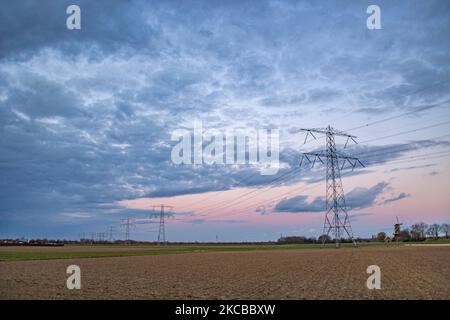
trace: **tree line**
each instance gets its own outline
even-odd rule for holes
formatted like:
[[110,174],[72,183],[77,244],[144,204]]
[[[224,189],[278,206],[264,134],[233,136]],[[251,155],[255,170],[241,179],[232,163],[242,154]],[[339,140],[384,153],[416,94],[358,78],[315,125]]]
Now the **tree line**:
[[[415,223],[408,228],[402,229],[396,240],[401,241],[422,241],[428,238],[434,239],[438,239],[444,237],[448,239],[450,232],[450,224],[445,223],[443,224],[431,224],[429,225],[423,222]],[[385,241],[390,237],[384,232],[379,232],[375,238],[379,241]]]
[[[389,235],[384,232],[380,232],[370,238],[354,238],[358,242],[363,242],[386,241],[391,240],[408,242],[406,241],[422,241],[428,238],[435,239],[443,238],[448,239],[450,232],[450,224],[431,224],[429,225],[423,222],[415,223],[408,228],[404,228],[394,240],[394,235]],[[329,235],[322,235],[317,238],[315,237],[308,237],[299,235],[301,236],[284,236],[279,238],[277,242],[281,244],[298,243],[313,243],[332,242],[333,240]],[[352,242],[348,239],[342,239],[342,242]]]

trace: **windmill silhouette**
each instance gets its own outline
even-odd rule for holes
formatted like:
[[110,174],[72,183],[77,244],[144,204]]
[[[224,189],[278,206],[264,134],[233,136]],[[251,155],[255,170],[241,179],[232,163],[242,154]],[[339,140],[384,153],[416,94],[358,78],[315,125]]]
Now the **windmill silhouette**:
[[393,237],[393,241],[399,241],[400,234],[401,232],[401,225],[404,223],[400,223],[397,215],[396,218],[397,223],[394,224],[394,230]]

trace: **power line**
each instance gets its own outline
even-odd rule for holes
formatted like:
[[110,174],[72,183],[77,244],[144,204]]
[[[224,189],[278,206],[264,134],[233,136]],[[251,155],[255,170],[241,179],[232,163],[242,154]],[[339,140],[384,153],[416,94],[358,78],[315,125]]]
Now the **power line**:
[[389,135],[384,136],[371,139],[363,141],[362,143],[372,142],[375,141],[393,137],[410,133],[418,132],[419,131],[437,127],[442,125],[450,123],[450,119],[449,121],[440,122],[438,123],[427,126],[426,126],[419,128],[401,132],[395,134]]
[[[438,86],[442,84],[450,82],[450,79],[445,79],[445,80],[433,83],[433,84],[414,90],[409,93],[406,94],[406,96],[411,96],[428,89],[434,87]],[[340,120],[354,113],[354,111],[352,110],[341,116],[330,121],[328,122],[334,122],[338,120]],[[430,107],[432,108],[427,108],[416,111],[414,112],[418,112],[430,109],[436,107],[434,106],[438,106],[440,104]],[[354,129],[348,129],[345,131],[350,131]],[[450,100],[447,100],[445,103],[450,101]],[[404,115],[406,114],[401,114]]]
[[[308,191],[316,188],[320,186],[318,181],[317,184],[312,186],[310,185],[303,186],[303,188],[296,189],[287,193],[272,198],[261,202],[251,204],[243,208],[240,208],[241,212],[240,215],[247,210],[251,208],[257,208],[262,206],[267,203],[270,203],[274,201],[279,201],[287,198],[285,197],[293,194],[297,194],[300,192]],[[439,158],[448,157],[450,156],[450,153],[449,154],[437,156],[425,157],[418,159],[411,159],[413,160],[406,159],[402,161],[392,162],[390,161],[382,164],[372,165],[370,166],[377,166],[411,162],[427,160]],[[214,216],[214,218],[223,217],[228,217],[234,214],[223,214],[221,215]],[[342,174],[343,177],[349,174],[350,173]]]
[[[216,209],[222,205],[224,203],[226,208],[227,207],[234,202],[246,196],[254,193],[262,189],[271,188],[271,184],[278,181],[282,181],[285,177],[292,173],[291,171],[286,172],[280,176],[276,177],[270,181],[268,185],[263,185],[256,188],[245,193],[230,201],[231,200],[225,200],[217,204],[209,205],[200,209],[197,213],[207,212],[212,209]],[[298,168],[297,168],[292,171],[294,172],[298,170],[300,169]]]
[[[404,147],[403,145],[393,145],[395,146],[384,147],[386,148],[381,148],[375,151],[364,152],[360,153],[353,154],[353,155],[358,156],[363,156],[362,158],[367,155],[369,155],[373,157],[376,157],[388,154],[392,154],[400,152],[411,152],[419,150],[425,148],[433,147],[433,145],[427,145],[421,148],[416,148],[409,146]],[[417,143],[427,140],[416,140],[410,144]],[[450,136],[450,134],[446,134],[448,135],[444,135],[437,138],[436,139],[443,137]],[[446,146],[439,146],[442,148],[450,147],[450,145]],[[378,152],[381,150],[385,150],[388,152]]]
[[114,240],[113,235],[113,233],[115,229],[113,226],[111,226],[108,228],[109,240],[111,242]]
[[[345,232],[349,238],[353,240],[353,235],[346,208],[340,173],[341,168],[338,160],[341,159],[351,164],[354,169],[359,159],[344,155],[336,151],[335,140],[335,136],[343,136],[356,142],[354,136],[332,128],[329,126],[325,129],[305,129],[307,136],[311,135],[315,138],[314,133],[322,133],[326,134],[327,140],[327,150],[323,153],[305,153],[304,155],[310,162],[309,156],[314,156],[314,159],[318,159],[323,163],[322,157],[326,158],[327,162],[326,189],[326,196],[327,200],[326,213],[324,225],[324,233],[327,237],[331,232],[335,235],[336,246],[338,246]],[[239,199],[248,194],[248,192],[234,200]],[[333,215],[332,219],[329,215]],[[253,192],[258,191],[253,189]],[[306,136],[305,143],[307,138]]]
[[[417,109],[417,110],[404,113],[391,117],[376,121],[357,127],[351,128],[346,130],[346,131],[350,131],[359,129],[365,127],[371,126],[371,125],[387,121],[396,119],[412,113],[416,113],[417,112],[426,110],[445,103],[450,102],[450,99],[439,104],[434,105],[431,107],[424,107]],[[380,140],[401,135],[408,133],[412,133],[418,131],[427,129],[439,126],[445,124],[450,123],[446,121],[446,122],[436,124],[420,128],[398,133],[388,136],[380,137],[360,142],[362,143],[371,142]],[[325,138],[325,136],[320,136],[322,137],[316,137],[312,140],[305,141],[304,145],[309,143],[313,141],[319,140]]]
[[[442,151],[419,155],[417,155],[405,158],[400,158],[396,160],[370,165],[373,166],[379,166],[387,164],[394,164],[403,163],[411,161],[424,160],[430,159],[439,158],[447,156],[446,153],[450,153],[450,150],[446,150]],[[418,160],[413,160],[416,159]]]
[[[381,149],[382,150],[386,150],[389,152],[383,152],[374,154],[374,152],[370,152],[366,152],[354,154],[354,156],[365,156],[377,157],[378,156],[388,154],[394,154],[395,152],[408,151],[414,151],[418,149],[411,149],[410,147],[398,149],[398,145],[393,147],[389,147]],[[243,202],[241,201],[235,202],[239,199],[235,199],[224,206],[219,206],[214,208],[217,210],[222,210],[228,207],[235,206]],[[265,188],[266,189],[258,194],[248,197],[243,200],[247,201],[266,192],[279,185],[280,185],[280,181],[279,183]],[[450,134],[440,136],[431,138],[428,139],[438,139],[444,137],[449,136]],[[240,199],[249,194],[249,191],[245,194],[240,196]],[[218,214],[220,215],[212,215],[212,217],[219,217],[224,215]],[[296,168],[292,173],[293,173],[301,168]],[[259,191],[261,188],[253,191],[255,192]],[[420,140],[418,141],[412,141],[415,142],[419,142],[424,140]],[[386,161],[382,163],[387,163]],[[374,164],[369,164],[372,166]],[[291,178],[290,176],[287,180]]]
[[[260,174],[257,170],[256,172],[252,173],[244,179],[238,182],[237,186],[242,185],[243,185],[243,183],[250,180],[250,178],[252,178]],[[201,200],[204,201],[205,201],[215,197],[217,194],[213,195],[212,195]],[[229,191],[227,190],[218,190],[219,192],[222,191]]]
[[[226,201],[222,201],[217,204],[211,205],[207,205],[203,207],[201,207],[196,210],[197,212],[206,210],[207,211],[219,205],[223,204],[228,203],[227,199]],[[238,185],[244,186],[243,183],[249,181],[251,177],[252,178],[261,174],[258,171],[251,174],[244,179],[238,182],[239,183],[233,187],[238,186],[240,186]],[[203,199],[202,200],[202,201],[206,201],[216,197],[220,194],[214,194],[210,196]],[[229,189],[225,190],[219,190],[219,192],[228,191],[232,190],[233,189]],[[270,181],[269,184],[273,182],[274,181]],[[212,192],[216,192],[218,191],[214,191]],[[260,187],[264,187],[264,184],[263,186]]]
[[[320,186],[319,181],[316,185],[312,186],[310,185],[302,186],[302,188],[297,188],[289,192],[285,193],[280,196],[279,195],[269,199],[267,199],[262,202],[254,203],[240,209],[243,211],[247,210],[253,207],[254,207],[258,208],[267,203],[271,203],[271,202],[280,200],[286,198],[286,196],[296,193],[302,192],[316,188]],[[216,217],[222,217],[225,215],[220,215],[214,217],[218,218]]]
[[[265,186],[261,186],[244,194],[241,195],[237,198],[230,201],[226,200],[219,203],[200,208],[202,211],[206,209],[206,212],[213,208],[217,210],[218,209],[222,209],[228,207],[232,204],[238,200],[243,198],[249,195],[257,192],[261,189],[268,189],[260,193],[264,193],[274,187],[269,185],[269,187]],[[361,127],[366,127],[378,123],[391,120],[410,114],[422,111],[428,110],[435,107],[446,103],[450,101],[450,100],[440,103],[429,106],[424,107],[420,107],[414,110],[391,117],[369,123],[365,125],[359,127],[348,129],[351,130],[355,130]],[[420,128],[398,133],[388,136],[381,137],[365,141],[365,142],[379,140],[387,138],[405,134],[422,130],[444,124],[448,123],[449,121],[444,122]],[[271,183],[286,176],[289,172],[281,177],[274,178],[276,179],[269,183]],[[306,141],[305,139],[305,144],[310,142],[314,140]],[[221,208],[220,205],[225,204],[225,206]],[[254,196],[247,199],[247,200],[256,197]],[[216,206],[219,205],[219,207]]]
[[384,122],[389,121],[400,118],[404,116],[412,114],[423,111],[429,110],[441,105],[445,104],[450,102],[450,100],[447,100],[440,103],[438,103],[426,106],[419,107],[414,110],[410,111],[400,114],[382,119],[367,123],[366,124],[347,129],[345,130],[348,131],[352,131],[363,128],[371,126],[375,124],[383,123]]
[[[260,193],[251,197],[242,200],[237,203],[233,204],[233,206],[235,206],[247,201],[268,191],[274,187],[276,186],[273,186],[267,190],[263,191]],[[222,214],[218,213],[220,214],[210,215],[208,215],[208,217],[212,217],[214,218],[226,216],[227,215]],[[221,210],[225,209],[231,206],[223,206],[225,207],[219,207],[215,209],[217,210]],[[247,209],[246,208],[245,206],[243,210]],[[295,170],[300,170],[300,168],[299,168]],[[250,207],[254,206],[252,205],[248,206]]]
[[[217,205],[227,204],[224,206],[229,208],[230,204],[248,195],[256,192],[263,188],[267,188],[266,186],[262,186],[248,192],[231,201],[231,203],[228,200],[222,201],[217,204],[209,205],[205,207],[200,208],[200,211],[208,211],[211,209],[217,209]],[[361,127],[365,127],[371,125],[382,122],[398,118],[402,116],[414,113],[421,111],[427,110],[446,103],[450,101],[449,99],[447,101],[429,106],[419,108],[415,110],[391,117],[373,122],[362,126]],[[450,121],[447,121],[416,129],[406,131],[387,136],[380,137],[364,141],[362,142],[370,142],[387,138],[401,135],[431,128],[445,124],[449,123]],[[306,135],[304,145],[314,140],[307,141],[308,134]],[[307,132],[313,136],[316,141],[317,139],[312,132]],[[269,183],[271,183],[282,177],[279,177]],[[348,130],[355,130],[360,127],[356,128],[352,128]],[[262,192],[263,193],[269,191],[267,190]],[[271,189],[273,187],[270,187],[269,190]],[[324,137],[320,137],[320,139]]]
[[[450,151],[441,151],[439,152],[431,153],[424,155],[420,155],[405,157],[401,157],[397,159],[392,160],[381,163],[375,164],[366,163],[369,167],[388,165],[394,164],[427,160],[441,158],[450,156],[450,154],[442,154],[440,153],[450,152]],[[257,208],[267,203],[284,199],[288,196],[292,194],[302,192],[313,189],[319,186],[319,183],[314,186],[308,185],[301,187],[303,188],[298,188],[287,193],[282,194],[269,199],[264,200],[263,202],[259,202],[251,204],[243,208],[240,208],[241,211],[245,211],[253,207]],[[220,214],[213,217],[218,217],[231,216],[227,214]],[[345,176],[352,172],[345,174],[345,173],[341,176]]]

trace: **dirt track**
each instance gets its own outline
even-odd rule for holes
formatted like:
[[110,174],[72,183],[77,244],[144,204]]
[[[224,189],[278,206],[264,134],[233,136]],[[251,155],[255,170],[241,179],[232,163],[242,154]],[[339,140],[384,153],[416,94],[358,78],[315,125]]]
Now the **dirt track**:
[[[390,248],[371,248],[278,250],[234,252],[210,252],[130,257],[10,262],[0,262],[0,299],[57,298],[128,299],[322,299],[450,299],[450,247],[406,247]],[[72,264],[80,265],[82,275],[82,290],[66,290],[66,267]],[[366,267],[374,264],[381,268],[381,290],[368,290],[366,286]]]

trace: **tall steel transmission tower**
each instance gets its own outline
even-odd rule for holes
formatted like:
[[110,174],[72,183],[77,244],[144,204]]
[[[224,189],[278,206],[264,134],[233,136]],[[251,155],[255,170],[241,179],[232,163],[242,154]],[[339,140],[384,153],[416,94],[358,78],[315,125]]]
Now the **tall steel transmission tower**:
[[[359,164],[364,167],[364,166],[358,158],[350,156],[336,150],[335,136],[341,136],[347,138],[344,149],[350,140],[356,143],[356,136],[351,135],[328,126],[327,128],[299,129],[302,131],[306,131],[305,144],[309,135],[316,139],[314,133],[325,134],[326,138],[326,150],[324,151],[303,153],[300,166],[305,158],[313,167],[317,159],[323,164],[326,159],[326,200],[325,217],[322,240],[324,245],[331,232],[334,236],[337,248],[344,237],[351,239],[356,244],[353,238],[353,234],[347,209],[340,171],[343,170],[347,162],[351,166],[352,170]],[[311,162],[311,157],[315,158]]]
[[113,235],[113,234],[115,230],[116,229],[112,226],[111,225],[108,229],[109,238],[109,242],[112,242],[114,240]]
[[99,242],[103,242],[105,238],[105,233],[103,232],[99,232],[98,235],[98,240]]
[[165,227],[165,217],[166,213],[165,212],[165,208],[167,208],[171,210],[173,210],[173,206],[170,206],[162,204],[161,205],[153,206],[153,208],[159,207],[160,208],[159,223],[158,242],[165,245],[166,244]]
[[129,218],[123,219],[121,219],[121,226],[124,227],[125,227],[125,238],[126,242],[129,242],[130,240],[130,228],[134,223],[134,219],[132,219],[128,217]]
[[91,239],[90,240],[92,245],[95,241],[95,232],[90,232],[90,237]]

